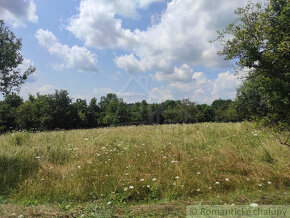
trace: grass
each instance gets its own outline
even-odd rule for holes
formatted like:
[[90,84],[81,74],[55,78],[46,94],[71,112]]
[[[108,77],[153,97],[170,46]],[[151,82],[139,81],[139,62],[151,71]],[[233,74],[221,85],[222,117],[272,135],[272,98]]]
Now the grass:
[[244,122],[223,124],[209,123],[187,125],[137,126],[82,130],[43,132],[38,133],[16,132],[0,136],[0,202],[6,213],[10,213],[10,208],[17,207],[32,208],[36,205],[50,205],[49,209],[60,214],[98,214],[104,216],[118,215],[122,216],[126,215],[162,216],[168,214],[183,216],[185,205],[198,203],[202,201],[206,204],[248,204],[252,202],[263,204],[289,204],[290,167],[289,162],[290,151],[288,147],[280,145],[275,138],[264,129],[257,129],[253,123]]

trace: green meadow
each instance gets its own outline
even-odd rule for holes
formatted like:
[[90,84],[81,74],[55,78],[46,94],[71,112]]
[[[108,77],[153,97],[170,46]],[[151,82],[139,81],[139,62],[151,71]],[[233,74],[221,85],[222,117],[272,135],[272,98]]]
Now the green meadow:
[[279,205],[290,203],[290,167],[289,163],[290,151],[287,146],[280,145],[276,138],[267,130],[256,127],[254,123],[243,122],[241,123],[206,123],[186,125],[177,124],[173,125],[137,126],[102,128],[98,129],[42,132],[35,133],[25,132],[8,133],[0,136],[0,216],[6,217],[23,215],[28,216],[80,216],[84,217],[129,216],[162,216],[173,215],[181,217],[185,215],[185,206],[193,204],[211,204],[215,205],[232,204],[244,204],[248,205],[252,203]]

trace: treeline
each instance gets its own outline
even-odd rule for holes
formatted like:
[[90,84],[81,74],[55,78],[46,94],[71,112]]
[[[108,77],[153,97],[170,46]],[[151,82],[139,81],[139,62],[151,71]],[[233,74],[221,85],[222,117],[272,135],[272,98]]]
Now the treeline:
[[168,100],[159,104],[155,103],[150,104],[145,101],[133,103],[126,103],[115,94],[110,93],[100,98],[98,102],[96,98],[92,98],[88,104],[85,100],[77,99],[74,103],[66,90],[56,90],[54,94],[30,96],[25,102],[22,98],[15,94],[7,95],[3,101],[0,101],[0,132],[15,130],[43,130],[66,129],[92,128],[116,125],[135,125],[158,124],[192,123],[203,122],[234,122],[244,120],[237,112],[235,103],[231,100],[215,100],[211,105],[203,104],[196,104],[186,99],[182,100]]

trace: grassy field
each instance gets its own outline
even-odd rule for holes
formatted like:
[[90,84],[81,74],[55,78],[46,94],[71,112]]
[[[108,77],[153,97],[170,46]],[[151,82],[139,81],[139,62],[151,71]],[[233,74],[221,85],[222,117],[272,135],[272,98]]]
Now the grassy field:
[[95,129],[89,130],[58,131],[34,133],[19,132],[0,135],[0,216],[38,215],[45,216],[79,216],[83,215],[88,216],[162,216],[171,214],[184,217],[186,205],[195,204],[248,204],[252,203],[265,204],[290,204],[290,151],[288,147],[280,145],[275,138],[268,131],[256,128],[252,122],[222,124],[210,123],[187,125],[138,126]]

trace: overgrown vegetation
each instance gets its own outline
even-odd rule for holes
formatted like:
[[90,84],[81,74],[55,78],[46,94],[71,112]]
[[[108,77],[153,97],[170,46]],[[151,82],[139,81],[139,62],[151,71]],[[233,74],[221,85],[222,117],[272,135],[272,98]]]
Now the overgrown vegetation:
[[234,101],[229,100],[216,100],[210,105],[203,104],[198,105],[186,99],[180,101],[168,100],[159,104],[155,103],[149,104],[145,101],[128,104],[114,94],[110,93],[100,98],[99,103],[95,97],[87,104],[86,100],[78,99],[73,103],[66,90],[57,90],[54,94],[48,95],[44,95],[30,96],[27,101],[23,101],[20,97],[14,94],[6,97],[4,101],[0,102],[0,130],[4,132],[10,130],[43,130],[66,129],[91,128],[118,125],[162,124],[175,123],[220,122],[228,122],[241,121],[243,118],[236,113]]
[[[54,203],[75,202],[75,204],[97,201],[101,201],[110,204],[147,202],[169,200],[211,200],[219,195],[224,196],[228,203],[237,203],[241,200],[232,197],[242,193],[245,198],[243,203],[262,202],[263,197],[278,191],[287,193],[289,197],[290,168],[289,163],[289,149],[279,144],[275,138],[262,129],[257,129],[253,123],[239,123],[217,124],[211,123],[184,125],[162,125],[148,126],[104,128],[89,130],[79,130],[32,133],[11,133],[0,136],[1,185],[1,196],[14,201],[46,203]],[[290,199],[283,197],[282,202],[272,199],[270,203],[289,203]],[[262,192],[261,199],[251,196],[258,190]]]

